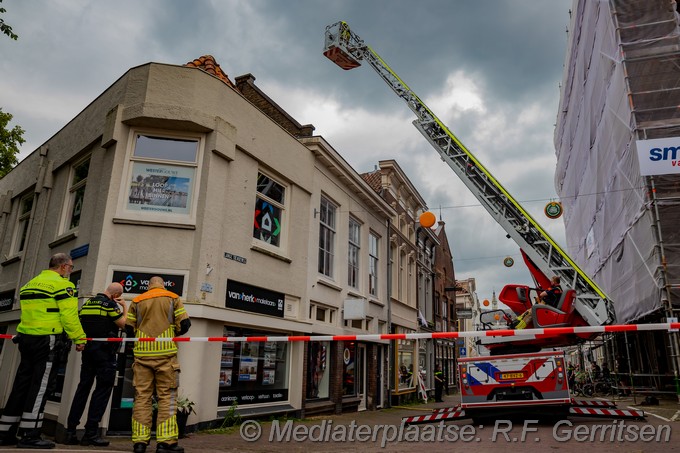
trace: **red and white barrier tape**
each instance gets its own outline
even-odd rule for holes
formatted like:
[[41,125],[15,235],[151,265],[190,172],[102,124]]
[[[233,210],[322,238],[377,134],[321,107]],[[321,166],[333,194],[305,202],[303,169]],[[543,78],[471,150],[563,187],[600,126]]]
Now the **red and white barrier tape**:
[[[596,326],[564,327],[542,328],[513,330],[509,329],[477,331],[445,332],[390,334],[340,335],[281,336],[210,337],[143,338],[85,338],[89,341],[126,342],[147,341],[151,342],[162,341],[187,342],[297,342],[320,341],[372,341],[426,339],[444,339],[490,337],[518,337],[538,335],[553,336],[576,334],[580,334],[649,331],[671,331],[680,329],[680,322],[666,323]],[[14,335],[0,334],[0,339],[11,339]]]

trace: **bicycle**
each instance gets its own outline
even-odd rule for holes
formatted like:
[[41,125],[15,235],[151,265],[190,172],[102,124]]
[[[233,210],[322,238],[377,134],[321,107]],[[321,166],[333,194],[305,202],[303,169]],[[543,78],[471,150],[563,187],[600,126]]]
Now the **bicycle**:
[[592,382],[584,372],[577,372],[572,391],[575,396],[579,396],[592,397],[596,388]]

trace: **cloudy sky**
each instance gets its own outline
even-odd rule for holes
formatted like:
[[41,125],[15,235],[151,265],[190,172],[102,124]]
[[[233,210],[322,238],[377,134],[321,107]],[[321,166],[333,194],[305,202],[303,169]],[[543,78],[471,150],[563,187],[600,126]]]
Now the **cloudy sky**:
[[[256,77],[256,84],[303,125],[310,123],[359,172],[371,171],[381,159],[396,159],[427,202],[430,209],[445,221],[458,279],[475,277],[480,299],[489,299],[507,283],[531,283],[530,276],[520,261],[519,250],[412,125],[413,114],[369,66],[344,72],[322,55],[324,27],[342,19],[373,48],[561,245],[565,246],[562,220],[548,220],[542,213],[546,203],[556,198],[553,181],[555,165],[553,137],[566,46],[571,0],[184,0],[3,0],[4,19],[19,36],[18,42],[0,36],[0,107],[14,115],[14,122],[26,129],[22,158],[40,146],[131,67],[151,62],[181,64],[211,53],[231,79],[250,72]],[[507,269],[502,263],[505,256],[515,257],[516,265]]]

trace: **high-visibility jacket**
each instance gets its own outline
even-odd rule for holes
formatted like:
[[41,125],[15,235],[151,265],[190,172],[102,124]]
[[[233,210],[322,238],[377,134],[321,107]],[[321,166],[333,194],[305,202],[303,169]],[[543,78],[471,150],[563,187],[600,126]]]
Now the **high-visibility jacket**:
[[[126,323],[134,328],[136,338],[175,338],[175,333],[181,330],[181,320],[188,319],[188,315],[178,295],[162,288],[152,288],[133,299],[128,311]],[[174,341],[137,341],[133,349],[134,356],[154,357],[176,355],[177,347]]]
[[78,313],[78,301],[74,284],[54,271],[48,269],[43,271],[37,276],[24,285],[20,290],[21,319],[16,331],[28,335],[48,335],[66,333],[76,344],[85,343],[85,334],[79,320]]

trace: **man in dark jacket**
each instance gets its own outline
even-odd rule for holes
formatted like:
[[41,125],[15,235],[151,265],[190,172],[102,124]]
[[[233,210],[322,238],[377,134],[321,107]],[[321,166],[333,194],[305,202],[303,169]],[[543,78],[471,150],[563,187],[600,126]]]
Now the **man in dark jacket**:
[[[96,379],[96,386],[91,398],[85,428],[85,433],[80,441],[80,445],[108,446],[109,441],[102,439],[98,434],[99,423],[106,409],[115,382],[116,370],[116,351],[120,344],[100,341],[89,341],[82,353],[82,360],[79,384],[75,393],[68,417],[66,444],[78,444],[76,431],[93,385]],[[127,307],[124,301],[120,298],[124,290],[120,283],[111,283],[104,292],[100,293],[86,301],[80,311],[80,321],[88,338],[104,338],[117,337],[120,329],[124,328],[127,315]]]
[[443,402],[442,395],[445,383],[444,375],[440,365],[436,365],[436,370],[434,375],[435,385],[435,402]]

